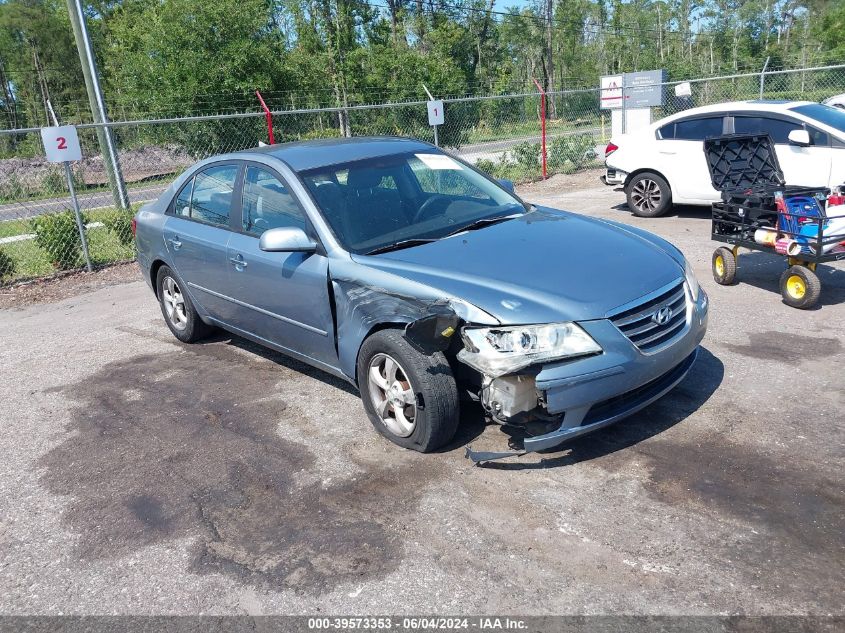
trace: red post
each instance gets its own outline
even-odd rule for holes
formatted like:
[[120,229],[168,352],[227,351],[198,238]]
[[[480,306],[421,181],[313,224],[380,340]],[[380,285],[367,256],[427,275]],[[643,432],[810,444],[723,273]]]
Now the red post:
[[541,96],[541,109],[540,107],[541,131],[542,159],[542,177],[545,181],[547,177],[547,160],[546,137],[546,94],[539,82],[536,79],[532,78]]
[[268,130],[268,134],[269,142],[271,145],[275,144],[274,132],[273,131],[272,115],[269,109],[263,99],[259,91],[257,89],[255,93],[265,114]]

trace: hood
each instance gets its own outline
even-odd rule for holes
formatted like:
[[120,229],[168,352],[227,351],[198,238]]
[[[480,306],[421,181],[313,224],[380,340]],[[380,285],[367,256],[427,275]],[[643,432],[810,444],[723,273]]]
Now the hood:
[[353,259],[360,264],[409,279],[462,299],[491,314],[504,324],[523,324],[604,318],[608,312],[682,277],[684,273],[678,251],[657,237],[639,230],[553,209],[539,208],[518,218],[427,244],[372,256],[354,255]]

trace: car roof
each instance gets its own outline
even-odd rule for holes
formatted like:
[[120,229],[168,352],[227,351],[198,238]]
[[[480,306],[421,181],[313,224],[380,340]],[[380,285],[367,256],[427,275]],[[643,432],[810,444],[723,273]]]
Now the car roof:
[[687,109],[664,118],[654,123],[658,127],[664,123],[691,116],[702,114],[725,112],[750,111],[767,111],[784,113],[796,106],[814,103],[810,101],[799,101],[758,99],[753,100],[726,102]]
[[293,170],[299,172],[354,161],[412,152],[429,152],[436,148],[432,145],[414,139],[384,136],[386,137],[364,137],[319,139],[272,145],[237,152],[242,158],[244,154],[261,154],[268,155],[283,161]]

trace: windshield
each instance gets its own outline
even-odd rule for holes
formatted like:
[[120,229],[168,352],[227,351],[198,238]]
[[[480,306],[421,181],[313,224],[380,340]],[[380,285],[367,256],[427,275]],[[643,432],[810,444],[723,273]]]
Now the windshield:
[[831,106],[820,104],[808,104],[790,108],[794,111],[816,120],[842,132],[845,132],[845,111]]
[[299,174],[341,244],[352,253],[367,253],[401,242],[412,240],[439,239],[485,219],[526,212],[518,199],[466,165],[444,154],[432,150],[428,152],[393,155],[316,169]]

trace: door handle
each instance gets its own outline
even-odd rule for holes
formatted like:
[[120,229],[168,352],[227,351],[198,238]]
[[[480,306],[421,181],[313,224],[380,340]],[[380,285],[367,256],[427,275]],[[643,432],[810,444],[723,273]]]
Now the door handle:
[[661,150],[660,151],[661,154],[670,155],[674,155],[678,152],[675,151]]
[[168,238],[168,242],[173,246],[174,250],[178,250],[182,245],[182,243],[178,238],[178,236],[172,238]]
[[236,268],[244,268],[248,265],[246,261],[240,256],[230,258],[230,262],[234,264]]

